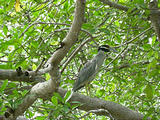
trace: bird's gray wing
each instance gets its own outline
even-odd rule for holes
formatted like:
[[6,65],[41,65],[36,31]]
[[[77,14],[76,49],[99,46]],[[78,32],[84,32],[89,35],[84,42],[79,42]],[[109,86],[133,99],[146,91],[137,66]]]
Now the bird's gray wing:
[[[89,61],[87,62],[79,73],[78,77],[80,77],[82,82],[86,81],[96,72],[96,69],[97,65],[96,67],[97,63],[96,59],[91,60],[93,61]],[[85,76],[84,77],[84,75],[85,75]],[[85,80],[85,79],[86,79],[87,80]],[[83,80],[84,80],[84,81],[83,81]]]
[[80,89],[82,87],[87,83],[92,81],[93,78],[92,78],[96,72],[97,66],[96,67],[97,63],[96,59],[94,59],[92,60],[87,62],[81,70],[78,75],[78,77],[74,85],[73,90],[76,91]]

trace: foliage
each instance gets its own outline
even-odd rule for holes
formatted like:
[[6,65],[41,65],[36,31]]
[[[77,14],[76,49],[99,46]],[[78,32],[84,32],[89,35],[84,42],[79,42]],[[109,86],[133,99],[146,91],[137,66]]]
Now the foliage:
[[[94,36],[96,36],[93,41],[87,43],[68,65],[62,74],[60,87],[67,89],[71,89],[77,74],[80,69],[87,60],[92,58],[97,52],[97,44],[108,44],[112,46],[121,46],[116,49],[118,52],[117,54],[111,53],[104,63],[100,72],[92,83],[92,96],[106,100],[113,101],[126,106],[156,120],[160,119],[158,115],[160,112],[159,106],[160,86],[160,53],[159,42],[157,41],[153,29],[145,33],[131,42],[128,42],[141,33],[146,29],[150,27],[150,23],[148,19],[149,12],[147,6],[149,1],[137,0],[132,1],[126,0],[119,0],[119,3],[129,7],[129,11],[125,12],[108,6],[97,0],[87,0],[85,15],[85,22],[81,28],[85,30]],[[50,0],[52,1],[24,0],[20,0],[20,8],[19,12],[15,10],[15,4],[18,4],[13,0],[1,0],[0,5],[0,51],[0,69],[16,69],[19,65],[24,69],[30,68],[34,69],[39,65],[41,60],[44,58],[48,59],[59,46],[59,44],[65,37],[68,31],[68,29],[73,21],[75,4],[73,0]],[[35,119],[40,120],[48,117],[50,113],[52,118],[56,118],[61,115],[66,118],[74,117],[76,119],[84,114],[84,111],[79,112],[76,108],[72,108],[72,112],[69,103],[59,104],[59,100],[63,102],[58,96],[53,96],[50,102],[43,103],[42,99],[38,101],[25,113],[28,118],[35,117],[36,113],[41,115]],[[5,105],[13,106],[15,107],[21,101],[21,97],[25,96],[27,91],[19,88],[33,84],[31,83],[24,83],[12,82],[5,80],[7,81],[0,82],[1,86],[0,91],[1,96],[0,99],[0,114],[3,114],[5,110]],[[89,36],[82,30],[77,41],[61,64],[60,69],[62,69],[64,63],[73,50],[79,46],[82,41],[86,40]],[[123,53],[116,59],[112,62],[108,68],[106,67],[118,54],[126,47],[127,47]],[[92,114],[85,118],[88,119],[94,119],[98,118],[105,119],[105,117],[99,117]],[[79,90],[84,94],[86,94],[85,89]]]

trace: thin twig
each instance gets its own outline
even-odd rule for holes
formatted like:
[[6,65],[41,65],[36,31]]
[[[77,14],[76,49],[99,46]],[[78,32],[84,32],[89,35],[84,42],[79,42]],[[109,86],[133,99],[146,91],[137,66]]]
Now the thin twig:
[[35,69],[35,73],[37,73],[39,71],[43,64],[45,60],[45,58],[43,58],[41,62],[38,66],[36,70]]
[[[86,33],[87,33],[88,37],[89,36],[91,37],[87,39],[87,40],[83,42],[85,43],[82,42],[80,46],[81,46],[81,45],[84,46],[84,44],[85,44],[91,40],[88,40],[88,39],[92,39],[92,41],[94,41],[95,42],[93,38],[95,38],[99,36],[99,35],[93,37],[91,33],[86,30],[82,29],[80,30]],[[77,50],[72,51],[72,52],[64,62],[61,64],[65,64],[66,62],[67,60],[68,62],[68,58],[70,58],[71,55],[75,53],[76,55],[75,51]],[[64,70],[64,68],[62,68],[62,73]],[[64,28],[64,30],[68,29],[69,28]],[[95,43],[96,45],[98,44],[96,43]],[[74,56],[73,55],[73,57],[74,57]],[[69,62],[70,62],[70,61],[69,60]],[[83,44],[83,45],[82,45],[82,44]]]
[[61,1],[63,2],[57,5],[54,6],[58,7],[65,3],[67,0],[63,0],[65,1]]
[[66,67],[73,58],[85,44],[93,39],[93,37],[92,37],[90,38],[89,38],[80,44],[74,52],[67,60],[64,64],[64,66],[61,71],[61,75],[62,73]]
[[[111,71],[112,70],[113,72],[114,69],[119,70],[132,66],[130,64],[126,63],[124,63],[124,64],[120,66],[107,68],[106,71]],[[140,62],[133,62],[132,65],[137,65],[138,64],[145,65],[151,63],[148,61],[144,61]],[[158,63],[158,65],[159,65],[159,64]]]
[[48,24],[61,25],[65,25],[70,26],[70,24],[62,23],[52,23],[40,22],[35,22],[31,24],[21,33],[22,34],[18,37],[21,38],[23,36],[26,31],[28,31],[28,29],[34,25],[39,24]]
[[150,27],[148,28],[139,34],[135,37],[130,40],[131,41],[126,42],[121,45],[114,47],[117,48],[118,48],[122,46],[127,45],[132,42],[139,37],[148,31],[152,29],[152,27]]
[[[123,45],[128,45],[128,44],[132,42],[139,37],[151,29],[153,28],[151,27],[147,29],[146,30],[139,34],[135,37],[129,41],[123,44]],[[125,51],[128,47],[129,46],[127,46],[113,59],[106,67],[107,69],[110,65],[112,63]],[[119,45],[118,47],[120,47]],[[121,44],[121,46],[122,46],[122,45]]]
[[108,16],[109,14],[108,12],[105,16],[104,20],[96,27],[99,27],[103,26],[108,19],[110,17]]
[[12,61],[0,60],[0,62],[6,62],[4,63],[13,62],[15,61]]
[[127,45],[114,59],[106,66],[107,69],[110,65],[112,63],[125,51],[128,47]]
[[128,44],[132,42],[139,37],[148,31],[152,29],[152,27],[150,27],[148,28],[141,33],[139,34],[135,37],[129,41],[123,44],[124,45]]
[[36,75],[42,75],[46,73],[47,73],[52,70],[52,68],[51,64],[48,64],[48,66],[46,68],[38,70],[36,74],[35,71],[28,71],[29,75],[33,76]]
[[109,5],[111,7],[116,8],[120,10],[128,11],[129,7],[116,3],[109,0],[98,0],[104,3],[105,4]]

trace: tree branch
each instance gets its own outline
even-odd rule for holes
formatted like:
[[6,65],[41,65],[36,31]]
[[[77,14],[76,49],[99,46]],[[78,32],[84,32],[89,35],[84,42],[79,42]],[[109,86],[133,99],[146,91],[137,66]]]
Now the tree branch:
[[21,36],[20,34],[19,38],[23,36],[25,32],[27,32],[29,28],[33,26],[33,25],[40,24],[47,24],[60,25],[65,25],[69,26],[71,24],[61,23],[52,23],[40,22],[35,22],[31,24],[21,33]]
[[[6,80],[7,79],[11,81],[27,82],[29,83],[32,82],[40,82],[44,81],[44,78],[40,76],[29,76],[24,73],[27,71],[22,71],[22,75],[18,76],[20,75],[18,75],[16,70],[6,70],[0,69],[0,80]],[[29,72],[28,70],[27,72]]]
[[88,111],[85,115],[81,116],[79,119],[85,118],[87,116],[91,113],[100,113],[104,112],[109,115],[106,116],[109,116],[111,120],[115,120],[114,119],[107,110],[102,109],[98,109],[96,110],[92,110]]
[[152,29],[152,27],[150,27],[148,28],[136,36],[130,40],[124,43],[123,45],[126,45],[132,42],[139,37],[145,33]]
[[[26,96],[20,105],[15,109],[14,118],[15,118],[20,115],[24,113],[28,107],[30,107],[34,102],[37,98],[46,98],[47,95],[53,95],[53,92],[56,91],[57,86],[57,82],[60,78],[60,75],[58,66],[62,60],[66,55],[72,46],[73,46],[77,39],[83,22],[85,5],[85,0],[77,0],[76,3],[75,13],[73,22],[69,31],[69,32],[66,37],[63,41],[63,46],[61,46],[61,48],[54,52],[54,53],[48,61],[48,65],[51,65],[52,70],[50,70],[51,79],[42,83],[40,83],[36,84]],[[21,37],[26,30],[29,29],[29,28],[31,25],[19,36]],[[32,25],[35,24],[34,22]]]
[[66,67],[69,63],[79,51],[85,44],[93,39],[93,37],[89,38],[80,44],[73,53],[67,60],[64,64],[63,69],[62,67],[61,74],[63,72]]
[[118,4],[114,2],[112,2],[109,0],[98,0],[105,4],[109,5],[111,7],[116,8],[120,10],[128,11],[129,7],[121,5],[122,4]]
[[135,62],[132,64],[131,65],[127,63],[124,63],[123,65],[115,67],[109,68],[106,69],[107,73],[108,71],[112,71],[117,70],[115,71],[119,70],[130,67],[130,66],[139,64],[144,65],[151,63],[148,61],[143,61],[141,62]]
[[49,60],[48,62],[56,66],[59,65],[59,64],[61,61],[66,55],[70,49],[76,41],[78,37],[78,35],[80,31],[83,21],[84,16],[85,0],[77,0],[76,5],[75,16],[73,22],[69,31],[69,32],[66,37],[63,41],[62,43],[65,45],[61,47],[63,48],[57,50],[52,56]]
[[150,15],[150,19],[153,27],[158,38],[158,39],[160,43],[160,17],[159,13],[155,14],[155,11],[158,11],[159,7],[158,9],[158,2],[159,1],[155,0],[149,3]]
[[110,65],[112,63],[124,52],[127,48],[127,46],[114,58],[106,67],[107,69]]
[[[78,93],[73,93],[73,94],[70,100],[68,101],[73,105],[72,101],[77,101],[81,103],[82,105],[78,107],[78,108],[82,110],[87,111],[102,109],[108,111],[106,112],[102,111],[96,112],[94,113],[98,115],[112,116],[114,119],[119,120],[142,120],[144,116],[141,114],[135,111],[129,109],[117,103],[110,101],[106,101],[96,98],[91,98],[88,96],[83,95]],[[65,90],[61,88],[59,88],[57,92],[58,92],[63,98],[66,93],[66,90]],[[147,119],[149,120],[149,118]]]

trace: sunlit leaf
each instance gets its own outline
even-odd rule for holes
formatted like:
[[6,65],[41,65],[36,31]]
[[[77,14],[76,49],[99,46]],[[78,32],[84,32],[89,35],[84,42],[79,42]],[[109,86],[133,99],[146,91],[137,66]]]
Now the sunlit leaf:
[[51,99],[52,103],[56,106],[58,105],[58,102],[57,97],[53,96]]
[[16,0],[15,8],[16,12],[20,12],[20,0]]
[[3,27],[3,31],[5,35],[7,35],[8,29],[8,28],[5,24]]
[[72,94],[72,90],[68,90],[64,97],[64,101],[66,102],[69,98],[70,100],[70,98]]
[[46,76],[46,80],[49,80],[51,76],[47,73],[45,76]]
[[157,38],[158,37],[154,36],[152,38],[152,44],[153,46],[155,42]]

